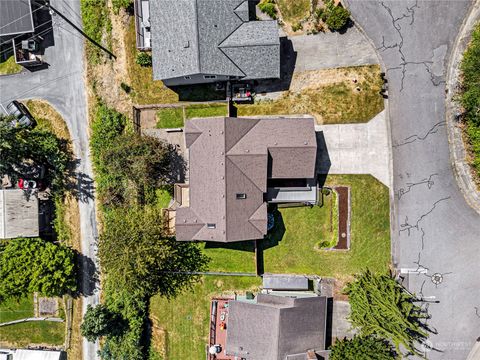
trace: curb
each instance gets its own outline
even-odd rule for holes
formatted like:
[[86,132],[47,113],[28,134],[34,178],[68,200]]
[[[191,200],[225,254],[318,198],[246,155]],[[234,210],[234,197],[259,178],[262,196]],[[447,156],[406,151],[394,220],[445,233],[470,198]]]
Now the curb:
[[445,111],[451,164],[454,176],[462,194],[469,206],[480,214],[480,192],[477,188],[472,176],[470,167],[466,159],[466,152],[463,140],[461,125],[457,119],[457,115],[460,111],[460,106],[454,99],[458,92],[460,86],[458,81],[460,73],[460,65],[464,52],[468,45],[474,27],[480,19],[480,1],[476,0],[473,4],[462,25],[462,27],[455,41],[449,61],[446,76],[446,86]]

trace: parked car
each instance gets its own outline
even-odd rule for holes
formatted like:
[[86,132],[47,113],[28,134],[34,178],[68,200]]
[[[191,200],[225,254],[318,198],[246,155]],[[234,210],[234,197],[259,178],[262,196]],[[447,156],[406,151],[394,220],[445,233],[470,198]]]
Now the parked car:
[[15,118],[12,122],[11,121],[12,126],[18,126],[33,127],[37,124],[34,119],[31,115],[26,107],[21,103],[15,100],[6,105],[6,109],[7,113]]
[[32,190],[36,189],[41,191],[45,189],[44,183],[40,181],[36,180],[26,179],[20,178],[18,181],[18,187],[23,190]]

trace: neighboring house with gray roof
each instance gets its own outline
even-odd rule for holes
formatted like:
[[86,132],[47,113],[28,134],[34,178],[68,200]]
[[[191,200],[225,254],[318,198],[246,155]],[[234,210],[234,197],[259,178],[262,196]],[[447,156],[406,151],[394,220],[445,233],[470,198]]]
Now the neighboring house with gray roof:
[[315,172],[317,146],[313,117],[265,118],[225,118],[192,119],[187,121],[184,129],[186,145],[189,156],[189,172],[188,197],[177,201],[180,205],[176,210],[175,228],[177,240],[184,241],[192,240],[226,242],[261,239],[267,234],[267,203],[288,203],[297,202],[315,204],[317,199],[317,190]]
[[214,82],[235,79],[259,79],[280,77],[280,45],[278,27],[276,21],[255,21],[255,7],[256,1],[246,0],[150,0],[149,19],[153,64],[153,76],[155,80],[161,80],[168,86]]
[[255,302],[249,302],[233,300],[229,301],[226,347],[226,354],[240,359],[255,360],[274,360],[307,359],[307,352],[321,352],[325,349],[327,309],[327,297],[316,297],[295,298],[265,294],[258,294]]
[[31,0],[0,0],[0,38],[21,34],[30,33],[34,31],[34,24]]

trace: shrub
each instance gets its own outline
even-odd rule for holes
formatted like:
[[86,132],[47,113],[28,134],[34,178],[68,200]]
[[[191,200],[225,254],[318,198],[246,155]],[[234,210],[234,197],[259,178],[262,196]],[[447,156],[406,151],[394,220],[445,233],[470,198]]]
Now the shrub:
[[260,2],[258,6],[260,10],[264,13],[265,13],[273,19],[276,19],[277,17],[277,11],[274,0],[264,0]]
[[332,0],[328,0],[325,4],[326,5],[325,10],[325,22],[330,30],[336,31],[340,30],[345,27],[348,22],[351,13],[340,5],[336,6]]
[[152,66],[152,56],[145,52],[138,52],[136,58],[136,63],[141,66],[144,67],[148,67]]
[[303,27],[302,23],[299,22],[295,24],[292,27],[292,31],[296,32],[303,29]]
[[332,245],[329,241],[325,240],[321,241],[320,241],[318,245],[319,247],[319,248],[323,249],[327,249],[332,247]]
[[105,306],[100,304],[95,307],[88,305],[83,321],[80,327],[82,336],[91,342],[95,342],[99,337],[106,336],[119,336],[125,329],[125,322],[120,315],[111,311]]
[[373,359],[378,360],[393,360],[397,357],[391,345],[388,341],[372,336],[368,336],[364,337],[356,335],[351,339],[337,340],[331,348],[329,359],[334,360],[369,360]]
[[122,82],[120,86],[123,91],[125,91],[125,93],[129,94],[131,91],[131,86],[130,86],[127,84],[123,82]]

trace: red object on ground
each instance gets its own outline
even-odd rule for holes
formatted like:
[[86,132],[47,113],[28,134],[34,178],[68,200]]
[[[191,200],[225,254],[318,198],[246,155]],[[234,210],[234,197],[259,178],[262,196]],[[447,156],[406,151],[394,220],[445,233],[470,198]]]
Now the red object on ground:
[[24,179],[19,179],[18,182],[18,187],[21,189],[23,189],[24,183]]

